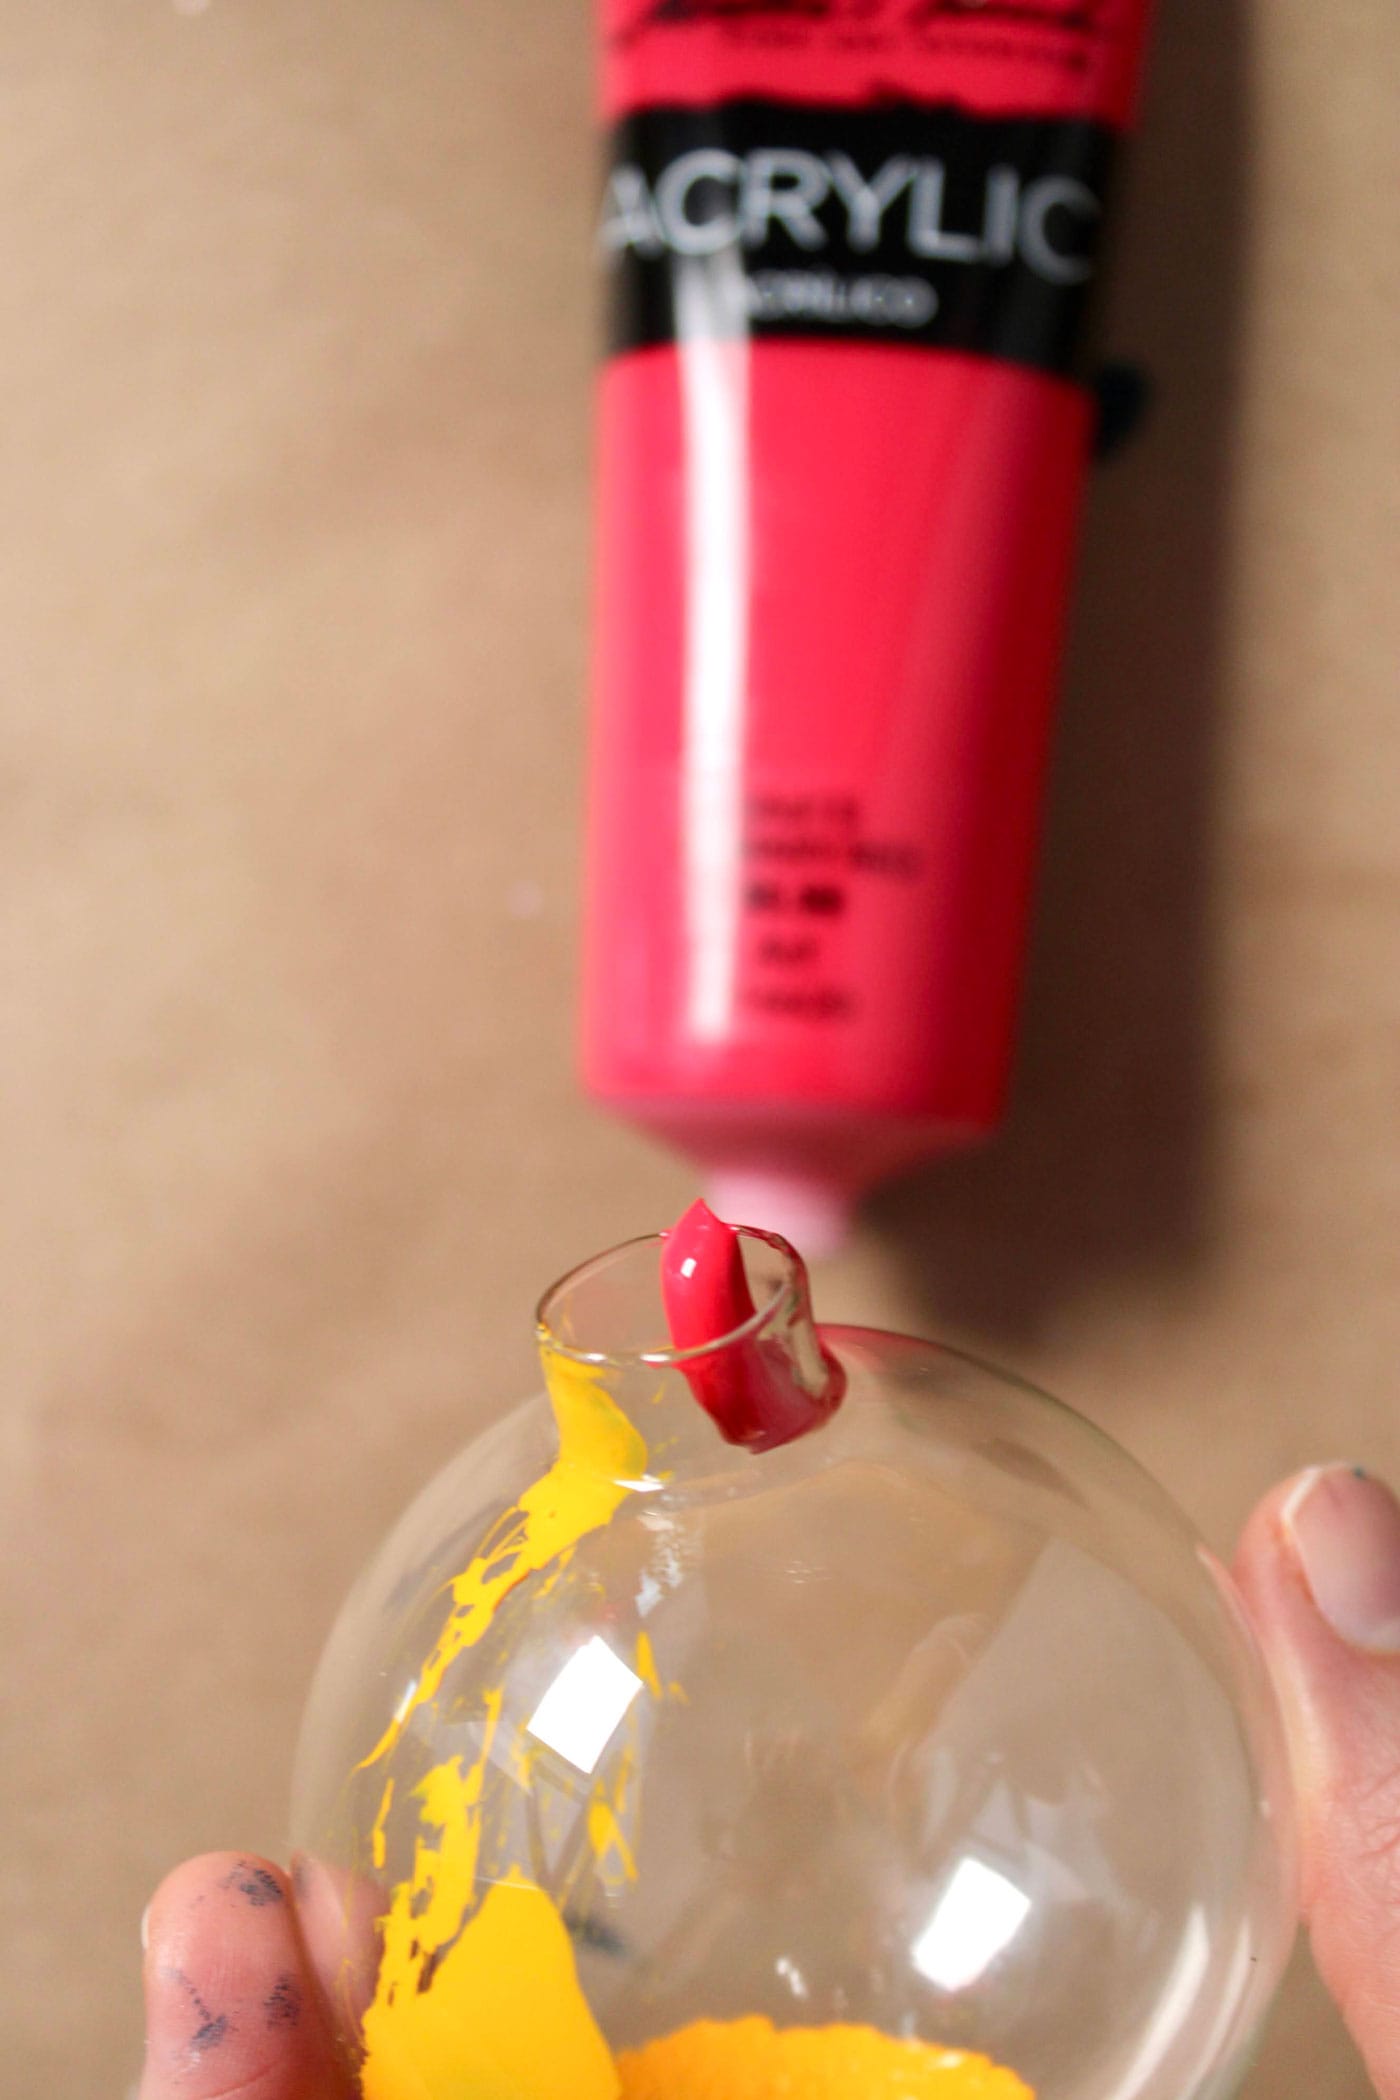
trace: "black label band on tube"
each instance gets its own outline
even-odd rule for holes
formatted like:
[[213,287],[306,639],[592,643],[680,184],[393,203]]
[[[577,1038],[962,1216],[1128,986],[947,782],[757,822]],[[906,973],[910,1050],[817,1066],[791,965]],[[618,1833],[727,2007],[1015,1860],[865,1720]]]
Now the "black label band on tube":
[[889,103],[855,109],[738,100],[709,108],[655,107],[625,117],[613,131],[599,237],[609,276],[610,349],[617,352],[696,336],[868,340],[981,353],[1054,373],[1072,375],[1098,258],[1115,135],[1104,125],[1048,118],[987,118],[952,107]]

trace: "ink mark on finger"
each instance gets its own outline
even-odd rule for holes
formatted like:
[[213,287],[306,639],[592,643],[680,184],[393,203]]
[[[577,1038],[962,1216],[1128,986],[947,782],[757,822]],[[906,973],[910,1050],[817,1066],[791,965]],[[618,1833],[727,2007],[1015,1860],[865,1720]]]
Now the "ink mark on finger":
[[222,1880],[220,1886],[225,1889],[236,1887],[248,1900],[251,1905],[258,1908],[283,1902],[283,1892],[275,1876],[266,1869],[243,1862]]
[[226,2016],[213,2014],[197,1989],[185,1973],[178,1968],[168,1972],[188,1994],[201,2024],[191,2038],[189,2047],[197,2054],[202,2054],[222,2043],[229,2032],[230,2024]]
[[281,1975],[264,2003],[268,2027],[296,2026],[301,2018],[302,2003],[299,1985],[292,1975]]

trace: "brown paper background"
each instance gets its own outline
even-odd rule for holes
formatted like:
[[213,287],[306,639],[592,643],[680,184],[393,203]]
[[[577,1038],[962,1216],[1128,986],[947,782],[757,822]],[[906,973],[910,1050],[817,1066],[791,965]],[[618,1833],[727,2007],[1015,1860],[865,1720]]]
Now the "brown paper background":
[[[0,505],[0,1101],[3,1105],[3,1803],[4,2084],[62,2100],[124,2093],[138,2063],[137,1922],[151,1883],[180,1854],[215,1843],[280,1849],[288,1759],[303,1682],[348,1575],[412,1487],[531,1377],[528,1315],[538,1286],[584,1252],[665,1220],[688,1192],[684,1171],[579,1104],[570,1067],[591,351],[586,11],[579,0],[7,0],[0,35]],[[1049,1383],[1123,1438],[1224,1545],[1256,1492],[1287,1466],[1340,1452],[1400,1471],[1400,881],[1396,559],[1400,20],[1389,0],[1167,0],[1144,135],[1128,188],[1110,343],[1151,363],[1160,397],[1148,434],[1097,480],[1079,597],[1015,1116],[998,1146],[883,1197],[855,1249],[817,1278],[826,1313],[946,1332]],[[1258,2100],[1359,2100],[1361,2075],[1301,1966],[1252,2091]]]

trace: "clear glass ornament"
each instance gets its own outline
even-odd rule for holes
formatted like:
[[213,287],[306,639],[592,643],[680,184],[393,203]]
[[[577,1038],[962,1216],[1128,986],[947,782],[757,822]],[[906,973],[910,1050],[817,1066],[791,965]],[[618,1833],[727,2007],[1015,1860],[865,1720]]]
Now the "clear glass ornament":
[[[537,1321],[547,1389],[471,1445],[415,1501],[354,1587],[320,1665],[304,1724],[293,1804],[299,1913],[347,2058],[367,2100],[593,2100],[691,2089],[647,2071],[646,2047],[701,2022],[771,2021],[780,2030],[864,2029],[1005,2065],[1042,2100],[1218,2100],[1239,2082],[1294,1931],[1294,1849],[1285,1760],[1273,1695],[1227,1576],[1163,1493],[1110,1441],[1052,1399],[942,1347],[885,1333],[812,1324],[805,1270],[785,1242],[742,1234],[754,1319],[699,1351],[672,1350],[659,1282],[660,1239],[642,1240],[591,1261],[545,1295]],[[747,1362],[811,1399],[812,1431],[759,1454],[726,1442],[697,1396],[705,1379]],[[856,2067],[838,2084],[780,2089],[859,2093]],[[693,2092],[727,2100],[713,2070]]]

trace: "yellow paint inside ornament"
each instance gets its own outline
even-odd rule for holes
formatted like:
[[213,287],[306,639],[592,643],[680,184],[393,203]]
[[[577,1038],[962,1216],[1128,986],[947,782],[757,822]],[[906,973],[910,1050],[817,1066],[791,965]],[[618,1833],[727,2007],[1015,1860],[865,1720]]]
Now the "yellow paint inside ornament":
[[[414,1790],[419,1826],[411,1877],[395,1887],[385,1919],[375,1994],[363,2020],[365,2100],[617,2100],[618,2075],[577,1979],[570,1936],[555,1904],[520,1865],[481,1892],[477,1879],[485,1779],[500,1722],[502,1691],[486,1693],[482,1745],[470,1766],[457,1757],[435,1766]],[[363,1765],[371,1767],[390,1753],[413,1713],[434,1700],[453,1661],[483,1638],[506,1597],[524,1578],[561,1571],[581,1540],[607,1523],[648,1468],[646,1444],[590,1368],[550,1354],[545,1373],[559,1433],[559,1454],[453,1584],[448,1615],[413,1689]],[[613,1788],[596,1792],[585,1825],[598,1866],[634,1871],[621,1823],[633,1760],[623,1756]],[[390,1778],[372,1835],[372,1856],[382,1865],[385,1827],[395,1791]],[[642,1641],[637,1672],[654,1696],[658,1688],[649,1647]]]
[[890,2037],[868,2027],[851,2025],[779,2030],[764,2018],[751,2018],[728,2023],[700,2022],[619,2058],[620,2100],[1034,2100],[1030,2090],[1011,2072],[978,2055]]
[[[484,1695],[482,1745],[473,1763],[451,1758],[431,1769],[413,1791],[418,1824],[411,1875],[394,1887],[385,1917],[375,1994],[363,2018],[363,2100],[1033,2100],[1022,2081],[979,2056],[896,2039],[861,2026],[777,2030],[765,2019],[697,2024],[613,2059],[579,1983],[569,1931],[555,1903],[519,1863],[481,1889],[478,1879],[485,1780],[501,1720],[503,1693],[498,1686]],[[360,1769],[370,1768],[390,1754],[414,1712],[434,1702],[452,1662],[483,1638],[507,1595],[529,1576],[557,1577],[582,1539],[609,1522],[648,1469],[646,1444],[589,1367],[547,1353],[546,1378],[559,1432],[559,1453],[452,1585],[448,1615],[409,1695]],[[584,1822],[595,1867],[606,1876],[635,1876],[625,1824],[636,1782],[635,1755],[624,1750],[611,1785],[596,1789]],[[371,1835],[371,1857],[382,1868],[396,1780],[389,1777]],[[637,1676],[652,1699],[665,1696],[644,1635],[635,1658]],[[519,1768],[523,1785],[532,1783],[528,1755]]]

